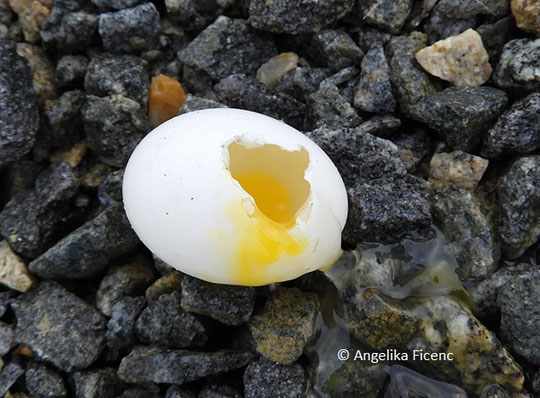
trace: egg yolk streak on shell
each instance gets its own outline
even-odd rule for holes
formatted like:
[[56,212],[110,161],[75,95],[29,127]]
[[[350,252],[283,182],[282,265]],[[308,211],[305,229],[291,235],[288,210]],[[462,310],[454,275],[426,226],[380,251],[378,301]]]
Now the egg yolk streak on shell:
[[233,267],[234,277],[239,284],[255,286],[269,283],[267,278],[279,280],[279,270],[268,268],[283,255],[294,256],[304,253],[308,246],[307,239],[290,230],[296,225],[296,216],[308,199],[310,192],[310,185],[304,178],[304,174],[309,164],[309,155],[303,147],[300,151],[289,152],[275,145],[265,145],[252,148],[248,148],[234,141],[228,148],[230,160],[229,167],[231,175],[254,200],[255,209],[252,214],[248,214],[241,201],[232,205],[227,211],[235,227],[237,239]]

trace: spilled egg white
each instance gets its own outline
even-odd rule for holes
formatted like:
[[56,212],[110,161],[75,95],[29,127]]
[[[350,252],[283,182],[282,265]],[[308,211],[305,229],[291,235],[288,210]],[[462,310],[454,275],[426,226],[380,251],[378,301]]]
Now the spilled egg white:
[[176,117],[160,125],[143,139],[132,154],[125,171],[123,183],[124,206],[130,223],[141,240],[154,254],[173,267],[185,273],[210,282],[226,284],[256,286],[289,280],[333,263],[341,253],[341,233],[347,217],[347,197],[343,182],[334,164],[316,144],[300,132],[282,122],[254,112],[227,108],[196,111]]

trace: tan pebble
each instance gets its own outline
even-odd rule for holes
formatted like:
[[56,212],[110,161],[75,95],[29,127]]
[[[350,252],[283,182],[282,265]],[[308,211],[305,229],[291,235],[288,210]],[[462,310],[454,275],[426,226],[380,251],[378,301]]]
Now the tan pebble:
[[450,182],[464,189],[475,189],[478,183],[481,179],[490,161],[486,159],[460,151],[455,151],[450,153],[438,153],[433,155],[430,164],[430,177],[439,180]]
[[26,265],[18,255],[13,252],[13,251],[6,241],[0,241],[0,283],[12,289],[22,292],[26,292],[31,289],[35,282],[34,278],[28,272]]
[[48,16],[49,16],[51,7],[48,6],[47,2],[35,0],[9,0],[9,4],[14,12],[19,15],[19,21],[21,25],[26,43],[35,43],[39,42],[41,25]]
[[276,85],[278,80],[291,70],[297,67],[299,59],[298,55],[292,52],[285,52],[271,58],[258,69],[256,75],[257,79],[270,88],[274,88]]
[[175,79],[165,75],[159,74],[152,79],[149,95],[148,110],[148,115],[149,121],[152,127],[155,127],[168,120],[178,115],[180,107],[184,103],[186,96],[181,84]]
[[488,80],[492,72],[492,69],[488,61],[489,57],[483,45],[480,35],[472,29],[468,29],[462,33],[437,42],[430,46],[424,48],[417,52],[416,59],[420,64],[424,70],[433,75],[450,82],[456,86],[480,86]]
[[511,0],[511,10],[516,22],[517,27],[522,30],[540,35],[540,0]]
[[82,142],[77,143],[71,148],[67,150],[61,150],[56,152],[51,155],[50,160],[51,162],[64,161],[69,164],[70,167],[75,168],[78,166],[86,154],[87,152],[88,146],[86,142],[82,141]]

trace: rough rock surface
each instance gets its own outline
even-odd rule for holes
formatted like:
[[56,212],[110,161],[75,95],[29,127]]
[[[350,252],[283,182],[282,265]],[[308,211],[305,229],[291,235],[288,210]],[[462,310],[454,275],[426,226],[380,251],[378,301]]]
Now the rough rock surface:
[[328,25],[338,20],[348,13],[354,7],[354,0],[323,0],[315,2],[305,2],[301,0],[285,1],[275,1],[269,2],[265,0],[252,0],[249,6],[250,23],[255,28],[276,33],[286,33],[294,35],[315,32]]
[[328,29],[313,35],[311,39],[310,45],[308,50],[312,58],[316,59],[320,66],[327,67],[331,69],[335,72],[347,67],[359,65],[364,55],[363,51],[359,48],[350,36],[346,32]]
[[46,133],[48,138],[52,141],[61,143],[65,147],[74,144],[82,139],[83,135],[81,110],[86,98],[84,92],[80,90],[65,91],[53,104],[44,111],[44,119],[46,127]]
[[482,150],[482,154],[487,157],[492,158],[505,155],[522,154],[528,154],[540,148],[540,93],[534,93],[516,102],[499,118],[494,126],[489,130],[484,142]]
[[74,388],[76,398],[92,398],[96,397],[105,398],[112,398],[116,396],[115,393],[119,391],[123,384],[118,379],[115,368],[108,367],[76,372],[71,375],[70,380]]
[[255,290],[251,287],[220,285],[213,284],[188,276],[184,276],[181,287],[182,293],[181,306],[186,311],[196,313],[210,317],[228,325],[238,325],[249,320],[253,311],[255,303]]
[[411,11],[413,2],[410,0],[378,0],[374,1],[366,0],[359,0],[359,8],[361,17],[369,24],[373,25],[388,31],[391,33],[396,33],[400,31]]
[[504,253],[510,258],[515,258],[522,254],[526,249],[535,243],[540,234],[540,156],[531,156],[518,159],[506,174],[497,188],[497,202],[500,208],[499,225],[499,231],[501,239],[501,247]]
[[307,382],[303,368],[297,364],[287,365],[279,365],[264,359],[259,360],[251,363],[246,369],[243,376],[244,382],[244,393],[246,398],[271,398],[281,396],[289,396],[300,397],[304,396],[307,389]]
[[55,371],[40,363],[33,362],[26,368],[25,377],[26,385],[28,392],[31,396],[42,397],[49,397],[60,398],[67,397],[67,391],[62,377]]
[[449,82],[456,86],[479,86],[485,83],[491,75],[492,69],[488,61],[489,57],[483,45],[480,35],[474,29],[468,29],[462,33],[437,42],[430,46],[422,49],[415,55],[416,59],[425,70],[431,74]]
[[48,56],[39,46],[26,43],[17,43],[17,53],[21,56],[28,60],[33,76],[33,87],[37,97],[38,103],[41,108],[47,107],[56,96],[54,81],[54,68]]
[[292,96],[301,101],[305,101],[308,96],[318,90],[320,83],[332,73],[328,68],[315,68],[304,66],[299,66],[287,73],[280,79],[276,82],[275,90]]
[[20,366],[15,363],[11,362],[2,368],[0,375],[0,394],[5,395],[9,394],[9,390],[13,384],[15,384],[18,379],[24,374],[24,369]]
[[111,311],[111,316],[108,322],[106,335],[107,341],[107,345],[112,348],[120,348],[129,346],[135,342],[134,329],[135,323],[146,304],[145,298],[140,296],[138,297],[122,297],[116,300],[112,306]]
[[307,109],[304,121],[304,126],[305,130],[311,130],[319,128],[334,129],[355,127],[363,121],[351,105],[340,93],[338,88],[334,85],[329,84],[322,87],[307,98]]
[[540,51],[540,38],[538,39],[518,39],[512,40],[504,45],[500,59],[493,76],[493,81],[500,87],[505,88],[524,89],[529,91],[538,90],[540,87],[540,77],[538,61],[538,55]]
[[511,7],[512,13],[515,19],[517,27],[525,31],[540,35],[540,6],[537,1],[523,0],[511,0]]
[[377,42],[368,52],[362,61],[362,71],[360,76],[360,80],[354,94],[354,106],[366,112],[389,113],[393,112],[396,106],[396,102],[393,97],[388,65],[382,44]]
[[180,272],[176,271],[171,271],[158,279],[150,286],[146,289],[145,294],[146,299],[150,303],[157,300],[161,295],[165,294],[169,294],[175,291],[181,292],[181,285],[185,275]]
[[269,297],[262,312],[254,316],[249,325],[258,352],[270,360],[280,364],[291,364],[302,354],[303,348],[314,332],[314,324],[318,306],[317,296],[312,293],[304,293],[297,289],[279,288],[273,295]]
[[18,160],[32,149],[39,124],[39,118],[38,109],[34,95],[31,70],[26,60],[17,54],[15,42],[10,41],[0,41],[0,129],[2,133],[0,137],[0,163]]
[[218,102],[214,100],[194,96],[191,94],[187,94],[185,102],[181,106],[179,111],[179,115],[190,112],[207,109],[216,108],[227,108],[227,106]]
[[35,282],[35,280],[28,272],[26,265],[21,258],[14,253],[6,241],[0,241],[0,284],[21,292],[26,292],[31,289]]
[[84,369],[93,363],[101,352],[105,343],[105,332],[106,324],[105,317],[89,305],[54,282],[42,282],[31,292],[26,294],[14,304],[12,304],[17,320],[16,336],[19,342],[29,347],[40,360],[50,362],[58,368],[67,372],[78,369]]
[[489,161],[480,157],[459,151],[455,151],[448,153],[437,153],[433,155],[430,164],[430,177],[435,179],[452,183],[459,187],[466,189],[474,190],[481,179],[488,166]]
[[84,279],[93,277],[103,271],[111,259],[129,252],[134,249],[138,242],[138,238],[131,228],[121,205],[117,204],[108,208],[58,242],[39,257],[29,264],[30,271],[44,278],[77,279]]
[[79,52],[93,43],[97,35],[98,25],[98,16],[81,10],[82,6],[82,2],[78,0],[70,2],[68,1],[55,2],[48,18],[42,23],[40,33],[42,43],[46,50],[57,50],[71,54]]
[[61,58],[58,61],[55,72],[55,86],[60,89],[61,88],[71,87],[79,84],[83,82],[85,76],[89,61],[87,57],[80,55],[66,55]]
[[509,343],[512,350],[522,356],[536,365],[540,365],[540,309],[538,305],[540,301],[540,269],[532,268],[514,277],[504,285],[500,291],[497,299],[501,307],[501,332],[503,340]]
[[208,376],[221,374],[245,365],[253,358],[253,354],[249,353],[231,351],[197,352],[182,350],[176,350],[154,347],[137,346],[133,349],[130,354],[123,359],[118,370],[118,375],[121,380],[130,383],[144,383],[151,382],[158,383],[181,384]]

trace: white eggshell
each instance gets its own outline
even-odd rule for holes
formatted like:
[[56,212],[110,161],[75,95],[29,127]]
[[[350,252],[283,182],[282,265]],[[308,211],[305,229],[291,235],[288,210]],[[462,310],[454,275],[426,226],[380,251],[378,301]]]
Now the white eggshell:
[[[303,134],[282,122],[257,113],[234,109],[211,109],[193,112],[176,117],[160,125],[143,139],[132,154],[125,171],[123,186],[124,206],[130,223],[141,240],[154,254],[173,267],[185,273],[210,282],[229,284],[260,285],[289,280],[332,263],[340,255],[341,235],[347,216],[347,199],[345,187],[335,166],[324,152],[312,141]],[[238,226],[233,223],[227,208],[232,203],[243,204],[237,208],[248,223],[255,203],[251,197],[231,175],[228,169],[229,159],[228,146],[235,141],[245,145],[260,146],[271,143],[287,151],[299,151],[302,147],[309,153],[309,165],[303,176],[310,183],[310,194],[306,203],[297,215],[296,222],[290,232],[301,234],[308,243],[308,248],[298,255],[283,255],[277,260],[258,268],[256,281],[247,281],[239,276],[234,264]]]

